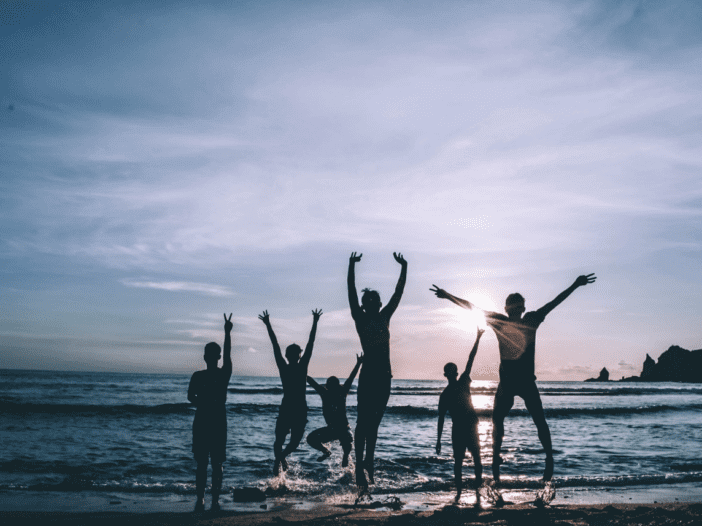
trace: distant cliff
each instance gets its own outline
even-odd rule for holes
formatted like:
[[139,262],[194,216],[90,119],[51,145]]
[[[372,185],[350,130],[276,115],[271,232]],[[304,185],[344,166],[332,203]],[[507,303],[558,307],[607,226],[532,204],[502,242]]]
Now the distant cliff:
[[583,381],[587,382],[604,382],[609,381],[609,373],[607,369],[603,368],[597,378],[590,378]]
[[640,376],[634,376],[620,379],[621,381],[670,382],[679,382],[702,383],[702,349],[690,351],[675,345],[660,355],[657,363],[647,354],[646,359],[643,364],[642,372]]

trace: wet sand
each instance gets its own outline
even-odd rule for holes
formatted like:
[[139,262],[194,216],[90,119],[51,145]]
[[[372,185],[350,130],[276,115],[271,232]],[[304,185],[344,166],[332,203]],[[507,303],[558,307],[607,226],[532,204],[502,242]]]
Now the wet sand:
[[519,505],[479,510],[468,506],[458,507],[450,505],[432,511],[402,510],[397,511],[362,509],[350,507],[320,506],[305,510],[291,508],[259,513],[232,512],[206,513],[201,514],[165,512],[147,513],[112,512],[0,512],[0,521],[6,526],[33,524],[57,526],[80,526],[85,525],[118,526],[126,523],[132,526],[177,526],[210,525],[232,526],[243,525],[265,526],[270,525],[301,524],[345,526],[356,525],[400,526],[409,525],[426,526],[454,524],[507,525],[632,525],[636,524],[659,525],[702,525],[702,503],[669,503],[658,504],[559,505],[541,509],[528,505]]

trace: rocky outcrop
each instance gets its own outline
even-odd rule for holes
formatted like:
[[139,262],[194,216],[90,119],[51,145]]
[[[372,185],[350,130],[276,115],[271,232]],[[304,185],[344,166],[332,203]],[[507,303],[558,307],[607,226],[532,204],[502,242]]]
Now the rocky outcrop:
[[607,369],[603,368],[597,378],[590,378],[585,380],[585,382],[605,382],[609,381],[609,373]]
[[657,363],[647,354],[641,375],[624,378],[620,381],[676,382],[702,383],[702,350],[689,351],[678,346],[674,345],[664,352],[659,358]]

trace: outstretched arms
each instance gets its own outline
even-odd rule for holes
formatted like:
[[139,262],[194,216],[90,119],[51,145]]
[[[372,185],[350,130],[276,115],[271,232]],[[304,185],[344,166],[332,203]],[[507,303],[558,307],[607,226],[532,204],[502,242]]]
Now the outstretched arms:
[[485,330],[478,327],[477,330],[477,334],[475,342],[473,347],[470,353],[468,361],[466,367],[465,372],[469,377],[471,371],[476,354],[479,346],[479,342]]
[[279,371],[284,369],[287,364],[286,363],[282,355],[280,347],[275,334],[273,330],[269,319],[269,315],[267,311],[265,311],[257,317],[265,324],[272,344],[276,363]]
[[362,257],[362,254],[358,254],[354,251],[349,258],[349,264],[347,280],[349,304],[350,306],[352,316],[355,320],[358,314],[360,314],[361,310],[358,300],[358,296],[355,284],[355,263],[360,261]]
[[552,310],[561,303],[574,291],[579,287],[595,282],[596,278],[593,272],[591,274],[579,276],[572,285],[562,292],[556,298],[539,309],[538,313],[545,316]]
[[303,355],[300,361],[304,364],[309,364],[311,357],[313,349],[316,333],[318,321],[323,313],[321,309],[317,309],[312,312],[313,318],[313,322],[309,338]]
[[346,393],[348,393],[356,376],[361,365],[363,360],[363,354],[359,355],[361,356],[357,355],[357,361],[351,373],[351,374],[345,382],[343,387]]
[[224,323],[225,336],[223,350],[223,365],[222,369],[225,374],[230,377],[232,373],[231,346],[231,332],[233,325],[231,321],[232,314],[231,312],[229,318],[227,318],[225,313],[224,315],[225,325]]
[[393,295],[384,310],[387,314],[389,319],[397,308],[401,299],[405,287],[407,272],[407,262],[404,258],[401,253],[393,253],[394,258],[401,266],[401,272]]

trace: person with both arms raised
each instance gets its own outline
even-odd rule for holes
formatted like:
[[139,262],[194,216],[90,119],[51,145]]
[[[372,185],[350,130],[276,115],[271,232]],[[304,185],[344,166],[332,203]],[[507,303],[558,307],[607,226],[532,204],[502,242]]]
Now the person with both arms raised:
[[323,444],[339,440],[343,450],[342,468],[348,466],[353,439],[346,414],[346,399],[363,360],[363,356],[357,356],[357,361],[349,377],[342,386],[336,376],[330,376],[323,387],[311,377],[307,376],[307,381],[322,398],[322,410],[327,426],[314,431],[307,436],[308,444],[322,453],[318,460],[322,461],[330,456],[332,452]]
[[[281,403],[275,429],[274,453],[275,457],[274,468],[274,475],[279,475],[281,467],[285,471],[288,466],[286,457],[297,448],[302,439],[307,421],[306,386],[307,371],[312,353],[319,318],[322,314],[321,310],[312,310],[313,322],[309,338],[304,353],[301,357],[302,349],[296,344],[292,344],[286,348],[285,354],[286,362],[283,356],[275,334],[271,325],[268,312],[264,311],[259,317],[265,324],[272,344],[276,363],[279,371],[283,389],[283,399]],[[287,446],[283,450],[283,443],[289,433],[290,439]]]

